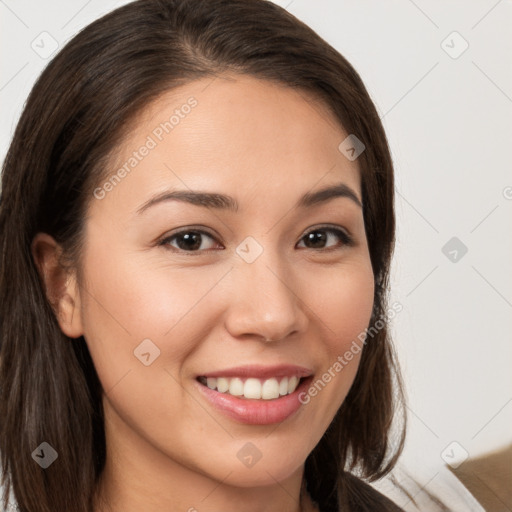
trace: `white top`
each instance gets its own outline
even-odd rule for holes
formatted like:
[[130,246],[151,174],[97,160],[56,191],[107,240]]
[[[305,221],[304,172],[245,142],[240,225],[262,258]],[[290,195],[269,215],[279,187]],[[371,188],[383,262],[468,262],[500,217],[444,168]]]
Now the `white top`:
[[452,512],[485,512],[485,510],[462,483],[446,466],[428,467],[423,466],[419,469],[406,468],[398,463],[394,470],[380,481],[369,484],[390,499],[406,512],[442,512],[448,510]]

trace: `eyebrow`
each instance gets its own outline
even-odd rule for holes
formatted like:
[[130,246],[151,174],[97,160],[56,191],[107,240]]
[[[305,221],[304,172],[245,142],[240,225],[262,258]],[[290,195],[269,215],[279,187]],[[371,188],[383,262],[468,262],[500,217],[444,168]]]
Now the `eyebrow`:
[[[177,190],[173,191],[166,191],[156,195],[143,204],[137,211],[138,215],[157,204],[169,201],[180,201],[207,208],[212,208],[237,212],[239,208],[239,204],[233,197],[219,193],[194,191],[190,190]],[[344,183],[340,183],[312,192],[308,192],[301,197],[294,207],[299,208],[304,208],[311,207],[338,197],[348,198],[362,208],[362,203],[353,189]]]

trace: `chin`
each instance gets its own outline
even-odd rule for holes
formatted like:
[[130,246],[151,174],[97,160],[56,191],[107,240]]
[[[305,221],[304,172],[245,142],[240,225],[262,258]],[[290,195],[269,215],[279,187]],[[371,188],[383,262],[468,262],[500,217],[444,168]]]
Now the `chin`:
[[[243,465],[234,465],[231,469],[231,474],[223,482],[223,483],[239,487],[249,488],[252,487],[261,487],[274,485],[278,482],[284,481],[292,476],[296,472],[301,470],[304,462],[299,460],[291,462],[289,460],[285,462],[276,460],[264,463],[262,458],[252,468],[243,467]],[[286,458],[282,453],[281,458]]]

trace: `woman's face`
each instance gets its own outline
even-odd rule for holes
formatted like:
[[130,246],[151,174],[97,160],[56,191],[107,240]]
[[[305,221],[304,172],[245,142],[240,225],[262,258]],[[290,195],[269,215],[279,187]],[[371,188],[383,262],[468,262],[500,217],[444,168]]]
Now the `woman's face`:
[[[343,357],[369,322],[373,303],[374,283],[362,214],[360,178],[357,160],[350,161],[337,147],[348,136],[327,109],[302,92],[246,76],[233,75],[199,80],[168,92],[146,109],[121,147],[106,179],[99,184],[89,204],[79,292],[79,322],[103,387],[107,441],[110,452],[140,471],[156,467],[162,471],[179,468],[242,487],[271,484],[295,474],[318,442],[350,389],[361,357],[353,348],[351,361]],[[310,394],[309,388],[327,372],[330,376]],[[314,195],[327,187],[338,187],[338,192]]]

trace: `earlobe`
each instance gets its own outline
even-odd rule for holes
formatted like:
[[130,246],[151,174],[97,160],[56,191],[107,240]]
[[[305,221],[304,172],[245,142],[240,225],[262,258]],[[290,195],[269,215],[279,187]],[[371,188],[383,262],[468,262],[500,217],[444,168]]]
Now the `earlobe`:
[[60,327],[64,334],[72,338],[79,338],[83,333],[81,315],[80,295],[76,275],[63,267],[60,260],[62,249],[53,237],[45,233],[38,233],[34,238],[31,245],[31,253],[43,285],[46,296],[54,311]]

